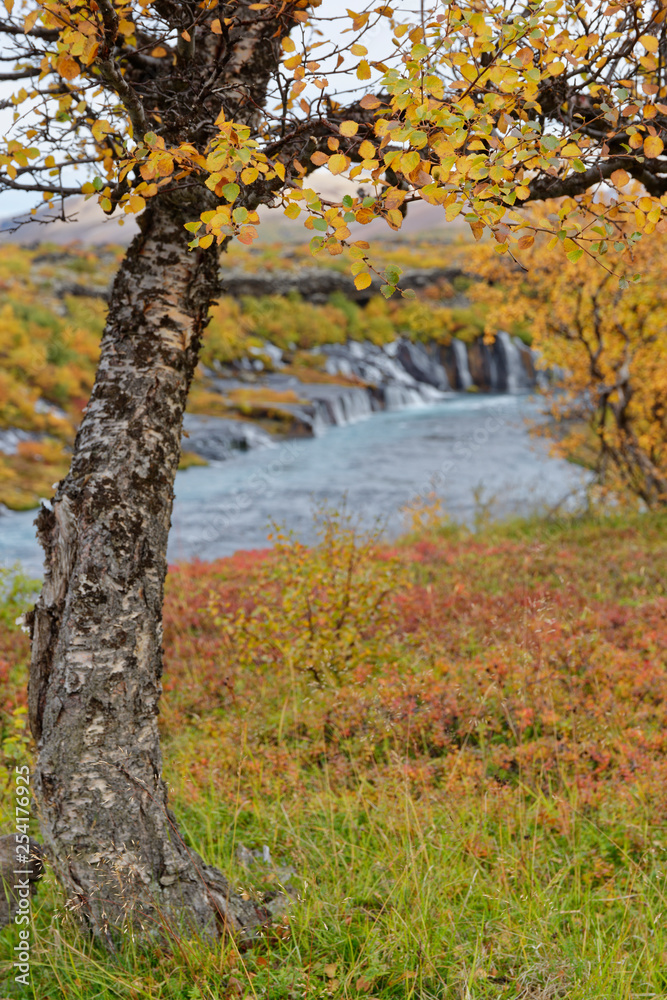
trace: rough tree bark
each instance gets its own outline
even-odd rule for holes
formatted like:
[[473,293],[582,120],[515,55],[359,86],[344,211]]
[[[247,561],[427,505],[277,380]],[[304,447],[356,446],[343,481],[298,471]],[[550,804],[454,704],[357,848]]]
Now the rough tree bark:
[[161,691],[163,590],[174,481],[179,459],[182,418],[211,299],[219,283],[217,250],[189,252],[183,223],[193,215],[193,205],[181,196],[154,198],[141,220],[141,229],[116,276],[94,389],[76,439],[71,470],[58,487],[50,509],[43,507],[36,523],[46,559],[44,587],[32,619],[33,647],[29,694],[30,723],[39,747],[34,779],[45,846],[61,882],[96,933],[111,941],[110,930],[131,915],[136,927],[167,929],[187,919],[194,931],[213,934],[223,926],[246,933],[264,919],[265,912],[235,895],[223,877],[185,846],[167,804],[158,733],[158,702]]

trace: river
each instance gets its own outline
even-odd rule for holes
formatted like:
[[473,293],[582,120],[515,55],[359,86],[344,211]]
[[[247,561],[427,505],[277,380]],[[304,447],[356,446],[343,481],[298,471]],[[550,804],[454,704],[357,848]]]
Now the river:
[[[549,454],[549,442],[529,436],[526,420],[540,419],[540,400],[524,395],[481,395],[459,394],[430,406],[377,414],[353,424],[329,430],[320,437],[295,440],[243,453],[231,460],[178,473],[168,555],[171,562],[197,557],[208,560],[241,550],[266,547],[270,522],[274,520],[308,542],[313,538],[313,509],[322,504],[340,508],[343,503],[368,528],[381,521],[388,536],[396,536],[407,524],[401,509],[433,490],[442,500],[443,509],[452,520],[473,526],[479,513],[496,518],[536,512],[558,505],[568,495],[570,507],[588,478],[582,470]],[[41,560],[33,525],[36,511],[0,515],[0,566],[21,563],[27,573],[40,574]]]

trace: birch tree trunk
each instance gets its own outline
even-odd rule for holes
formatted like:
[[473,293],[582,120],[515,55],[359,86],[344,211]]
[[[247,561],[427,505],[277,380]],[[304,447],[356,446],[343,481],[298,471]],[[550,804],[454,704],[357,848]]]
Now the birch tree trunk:
[[71,471],[59,485],[50,510],[43,506],[36,522],[45,555],[45,583],[31,621],[33,640],[29,695],[30,723],[38,748],[34,786],[47,853],[74,906],[86,917],[95,932],[112,944],[112,930],[130,918],[134,926],[165,933],[171,927],[212,935],[224,928],[247,933],[264,919],[265,912],[234,895],[225,879],[185,846],[167,802],[158,732],[158,712],[162,667],[162,605],[174,481],[179,459],[182,418],[211,299],[219,286],[217,250],[189,252],[183,223],[197,214],[181,193],[175,201],[162,196],[152,199],[115,281],[95,385],[75,443]]

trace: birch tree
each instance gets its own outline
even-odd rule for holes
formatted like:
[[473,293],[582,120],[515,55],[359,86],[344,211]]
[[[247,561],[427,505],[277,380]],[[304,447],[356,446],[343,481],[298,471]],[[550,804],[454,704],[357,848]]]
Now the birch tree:
[[[54,214],[68,215],[68,195],[97,198],[106,213],[137,214],[140,229],[115,277],[94,388],[76,438],[70,470],[36,520],[45,559],[44,587],[33,614],[29,712],[37,753],[34,779],[43,838],[58,877],[94,932],[110,943],[127,918],[148,929],[165,919],[211,935],[225,928],[248,933],[266,914],[234,895],[223,876],[186,848],[167,803],[157,726],[162,671],[161,616],[167,545],[182,418],[212,299],[218,294],[222,253],[231,239],[250,244],[256,238],[261,206],[271,206],[304,227],[314,255],[345,253],[359,288],[368,287],[375,264],[361,227],[379,217],[398,230],[411,203],[425,199],[451,220],[461,215],[477,238],[489,233],[499,252],[520,256],[541,230],[573,261],[586,253],[603,261],[610,240],[629,253],[639,237],[661,226],[667,176],[663,142],[667,119],[665,9],[663,0],[514,1],[468,0],[408,9],[381,3],[346,11],[318,0],[5,0],[1,77],[15,82],[15,122],[0,148],[0,190],[32,193]],[[321,198],[310,175],[319,167],[352,180],[349,194],[336,201]],[[532,223],[524,206],[542,199],[558,199],[550,215]],[[400,271],[392,266],[383,271],[385,295],[401,290]]]

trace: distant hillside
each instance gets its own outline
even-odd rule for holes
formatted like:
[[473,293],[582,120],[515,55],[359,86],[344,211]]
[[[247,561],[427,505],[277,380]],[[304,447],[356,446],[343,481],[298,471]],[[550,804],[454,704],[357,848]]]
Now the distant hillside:
[[[57,213],[44,208],[39,210],[34,218],[25,215],[20,217],[21,225],[16,229],[15,217],[0,209],[5,216],[0,223],[0,242],[12,242],[24,245],[33,245],[46,242],[64,245],[74,243],[90,246],[110,244],[125,246],[130,243],[137,230],[136,217],[130,216],[106,217],[95,199],[71,198],[66,200],[66,215],[70,221],[52,220]],[[366,226],[355,225],[351,227],[355,238],[378,239],[392,241],[406,236],[425,235],[447,242],[468,232],[468,226],[459,220],[452,223],[446,221],[442,208],[422,202],[411,206],[401,231],[396,234],[380,219]],[[262,224],[259,230],[259,243],[307,243],[311,235],[299,221],[292,222],[285,217],[281,209],[263,209],[260,213]],[[347,181],[318,171],[316,186],[326,198],[340,197],[347,190],[354,190],[354,185]]]

